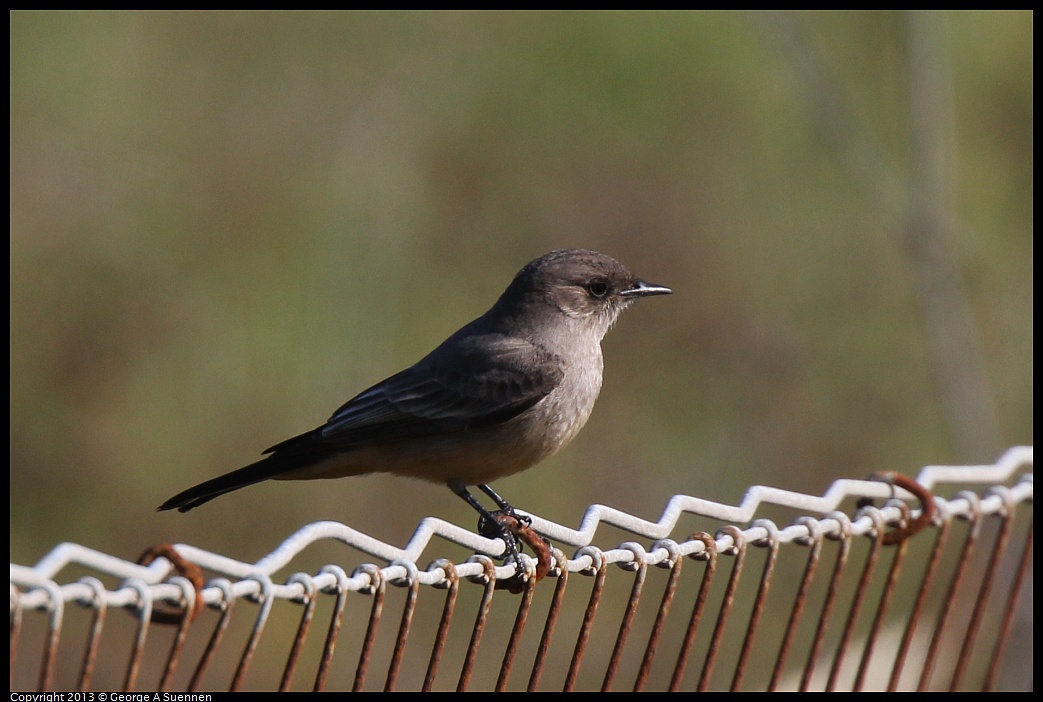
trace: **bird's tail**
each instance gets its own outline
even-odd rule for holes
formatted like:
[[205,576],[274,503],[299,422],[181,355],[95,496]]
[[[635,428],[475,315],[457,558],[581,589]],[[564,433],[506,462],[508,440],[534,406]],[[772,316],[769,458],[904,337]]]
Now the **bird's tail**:
[[270,456],[255,463],[205,482],[183,491],[168,500],[158,507],[157,511],[176,509],[180,512],[186,512],[222,495],[272,478],[287,471],[288,467],[286,461],[277,456]]

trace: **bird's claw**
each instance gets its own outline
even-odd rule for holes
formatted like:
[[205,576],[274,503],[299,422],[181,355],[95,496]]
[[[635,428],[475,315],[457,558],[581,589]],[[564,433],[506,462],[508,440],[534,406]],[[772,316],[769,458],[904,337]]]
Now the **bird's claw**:
[[490,513],[496,522],[491,522],[481,515],[478,522],[478,534],[491,539],[499,538],[504,541],[505,547],[503,554],[505,564],[511,562],[520,563],[520,553],[523,549],[522,545],[515,536],[510,527],[503,522],[510,518],[527,525],[532,521],[527,517],[522,517],[515,515],[512,510],[500,510]]

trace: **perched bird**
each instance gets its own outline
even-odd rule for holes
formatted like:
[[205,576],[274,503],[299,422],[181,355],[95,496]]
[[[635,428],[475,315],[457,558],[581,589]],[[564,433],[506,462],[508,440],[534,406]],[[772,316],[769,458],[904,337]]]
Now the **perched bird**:
[[[475,485],[512,516],[512,507],[489,487],[488,482],[532,467],[569,443],[586,423],[601,388],[603,364],[600,342],[623,309],[638,298],[672,293],[668,288],[640,280],[615,259],[590,250],[564,249],[548,253],[524,266],[490,310],[459,330],[419,362],[360,393],[338,409],[323,426],[270,447],[262,460],[188,489],[164,502],[158,509],[186,512],[226,493],[269,479],[300,480],[343,477],[381,472],[418,478],[446,485],[481,514],[484,525],[499,524],[466,487]],[[517,554],[507,530],[499,528],[509,552]]]

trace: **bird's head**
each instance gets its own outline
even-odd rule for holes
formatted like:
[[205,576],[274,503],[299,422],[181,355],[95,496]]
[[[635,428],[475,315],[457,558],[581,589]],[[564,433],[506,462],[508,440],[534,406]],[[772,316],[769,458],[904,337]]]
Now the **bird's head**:
[[501,302],[514,306],[524,314],[546,314],[546,310],[553,310],[571,320],[589,319],[594,321],[599,337],[604,335],[623,309],[638,298],[672,293],[669,288],[641,280],[615,259],[597,252],[583,249],[559,249],[551,252],[527,264],[517,275],[501,298]]

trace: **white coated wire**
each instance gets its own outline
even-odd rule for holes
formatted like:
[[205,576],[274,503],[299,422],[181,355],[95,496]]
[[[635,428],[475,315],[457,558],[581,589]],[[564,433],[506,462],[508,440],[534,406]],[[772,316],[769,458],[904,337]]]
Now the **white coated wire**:
[[[221,576],[201,592],[206,605],[217,605],[231,596],[238,598],[256,595],[268,589],[275,599],[300,599],[305,593],[305,581],[322,591],[341,589],[357,591],[371,587],[376,576],[392,582],[415,578],[423,585],[442,584],[448,575],[436,563],[426,570],[419,569],[417,561],[437,537],[487,555],[503,552],[503,541],[485,538],[437,518],[424,518],[405,547],[399,548],[336,522],[324,521],[304,526],[257,563],[248,563],[182,543],[173,547],[183,558]],[[843,479],[834,482],[822,497],[762,486],[751,486],[738,507],[684,495],[672,497],[656,523],[604,505],[593,505],[586,510],[578,530],[531,515],[532,528],[552,541],[579,549],[570,560],[555,549],[556,554],[570,572],[586,571],[603,563],[627,564],[639,560],[651,565],[705,550],[700,540],[675,543],[669,539],[684,514],[695,514],[730,524],[750,524],[764,504],[788,507],[815,518],[824,534],[838,534],[847,518],[834,512],[849,498],[916,500],[909,492],[880,481]],[[75,543],[62,543],[32,567],[10,564],[11,609],[47,610],[59,618],[67,602],[129,608],[141,603],[145,587],[148,601],[180,602],[184,597],[183,583],[168,560],[160,558],[145,567]],[[926,466],[916,480],[928,490],[941,483],[999,485],[1019,477],[1006,496],[1016,504],[1033,500],[1032,472],[1033,458],[1033,447],[1013,447],[994,464],[973,466]],[[270,578],[312,545],[323,540],[340,541],[391,565],[383,566],[363,565],[344,581],[339,567],[325,567],[315,576],[292,575],[283,586],[272,583]],[[600,526],[611,525],[654,542],[648,551],[639,543],[627,542],[604,552],[592,545]],[[100,589],[95,577],[59,585],[61,571],[75,564],[124,581],[116,590]],[[959,496],[950,500],[935,496],[938,513],[948,518],[970,514],[971,500]],[[487,556],[477,556],[455,567],[458,577],[479,578],[486,574]],[[810,536],[808,526],[797,523],[777,530],[777,538],[783,543]],[[978,502],[982,514],[995,514],[1006,508],[1003,497],[991,493]],[[767,538],[773,525],[755,522],[741,533],[749,542]],[[852,534],[864,534],[873,528],[873,519],[864,515],[851,522]],[[879,510],[885,522],[898,519],[901,511],[895,505]],[[494,568],[496,579],[507,579],[515,574],[514,564]],[[718,550],[732,546],[732,537],[717,533]],[[522,566],[531,573],[536,565],[532,558],[522,554]]]

